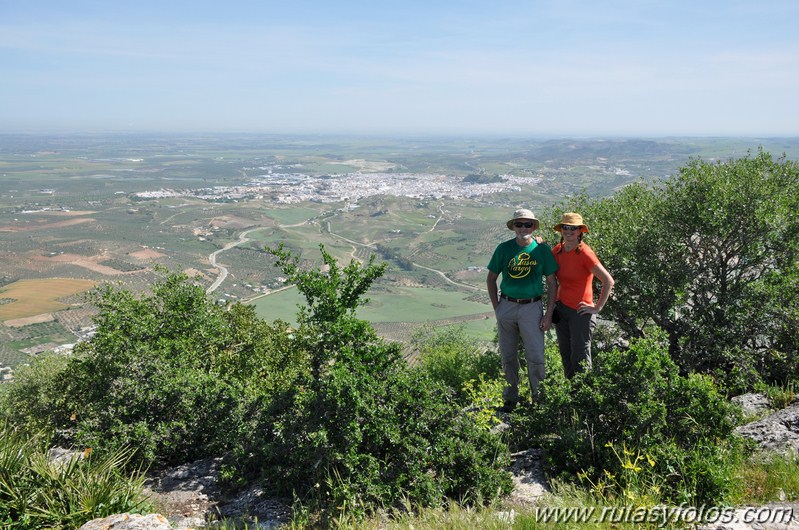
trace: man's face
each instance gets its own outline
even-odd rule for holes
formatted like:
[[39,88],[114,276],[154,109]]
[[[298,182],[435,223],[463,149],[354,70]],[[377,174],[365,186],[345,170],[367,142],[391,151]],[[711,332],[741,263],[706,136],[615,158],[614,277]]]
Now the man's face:
[[515,219],[513,224],[514,230],[516,234],[517,239],[521,241],[528,241],[532,239],[532,233],[535,228],[535,221],[528,219]]

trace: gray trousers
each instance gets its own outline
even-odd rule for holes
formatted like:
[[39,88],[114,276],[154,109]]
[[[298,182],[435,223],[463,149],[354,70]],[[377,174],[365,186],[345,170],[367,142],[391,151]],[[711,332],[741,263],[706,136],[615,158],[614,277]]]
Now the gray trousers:
[[503,398],[507,401],[519,401],[519,377],[520,365],[518,354],[520,337],[523,343],[529,382],[533,401],[537,400],[539,383],[543,380],[545,375],[544,360],[544,334],[540,327],[543,310],[541,301],[524,304],[519,304],[501,298],[495,312],[498,325],[499,348],[506,386],[503,392]]
[[591,341],[597,318],[595,314],[582,314],[558,302],[556,308],[561,320],[556,325],[556,332],[562,361],[566,378],[570,379],[578,372],[592,367]]

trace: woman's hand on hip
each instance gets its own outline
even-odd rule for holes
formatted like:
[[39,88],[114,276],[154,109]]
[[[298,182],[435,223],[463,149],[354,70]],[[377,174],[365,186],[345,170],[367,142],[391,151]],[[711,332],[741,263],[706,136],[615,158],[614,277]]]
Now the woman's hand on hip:
[[577,312],[580,314],[598,314],[599,310],[596,305],[592,303],[580,302],[578,306]]

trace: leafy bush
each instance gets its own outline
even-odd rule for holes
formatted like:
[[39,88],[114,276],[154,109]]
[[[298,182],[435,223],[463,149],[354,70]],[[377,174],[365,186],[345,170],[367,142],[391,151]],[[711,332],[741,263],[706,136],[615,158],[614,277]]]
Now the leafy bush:
[[409,369],[397,345],[388,344],[378,338],[369,324],[354,317],[356,307],[362,302],[359,293],[364,293],[384,268],[370,261],[364,268],[352,261],[343,271],[321,246],[326,272],[299,269],[293,256],[280,248],[273,250],[285,272],[309,301],[309,310],[301,313],[293,349],[308,352],[312,365],[310,377],[274,401],[260,429],[264,434],[265,445],[250,449],[266,462],[264,469],[276,491],[312,499],[321,508],[345,507],[354,511],[367,512],[381,506],[398,506],[406,502],[419,506],[441,505],[448,497],[479,504],[510,490],[510,476],[504,468],[508,461],[507,448],[496,435],[476,425],[455,401],[452,390],[423,374]]
[[[118,377],[112,383],[112,392],[103,400],[90,403],[80,403],[77,409],[73,443],[100,448],[104,451],[114,451],[123,446],[137,447],[136,461],[157,466],[174,465],[224,453],[235,442],[242,419],[241,393],[239,386],[213,374],[189,369],[183,371],[167,366],[158,357],[142,357],[132,377]],[[86,365],[77,365],[74,369],[85,370]],[[75,372],[69,370],[67,377]]]
[[218,455],[240,444],[248,427],[246,416],[257,403],[268,400],[268,396],[291,386],[301,367],[290,350],[283,350],[286,325],[279,322],[270,326],[256,318],[253,308],[237,305],[229,309],[214,305],[201,288],[182,273],[169,273],[153,287],[151,294],[141,296],[106,285],[94,292],[93,299],[98,308],[97,333],[91,341],[79,343],[64,366],[47,358],[20,372],[20,377],[11,386],[6,399],[13,420],[37,428],[55,428],[65,436],[58,442],[93,448],[99,453],[114,452],[126,446],[138,449],[131,464],[164,465],[183,463],[199,458]]
[[54,425],[51,419],[53,411],[60,406],[61,397],[56,387],[56,379],[66,367],[68,360],[66,356],[47,352],[35,357],[30,364],[18,367],[15,371],[13,383],[0,385],[0,408],[3,417],[13,425],[24,426],[29,432],[50,431]]
[[522,417],[513,432],[514,443],[526,446],[534,442],[546,447],[551,473],[561,478],[572,478],[580,474],[594,484],[601,482],[608,472],[623,481],[623,462],[617,457],[620,446],[639,455],[650,455],[657,464],[655,471],[664,477],[662,495],[669,500],[707,502],[719,501],[730,492],[730,477],[739,451],[731,435],[739,413],[717,390],[711,379],[701,375],[681,376],[676,365],[669,357],[666,345],[654,338],[633,341],[629,349],[606,352],[596,358],[593,370],[579,374],[572,381],[550,376],[543,382],[542,398],[526,417]]
[[503,468],[508,463],[506,447],[499,438],[475,424],[454,400],[449,388],[401,367],[402,361],[364,367],[355,359],[338,360],[320,382],[297,393],[292,407],[278,412],[274,426],[273,441],[267,453],[270,477],[281,492],[313,497],[323,507],[346,506],[350,509],[368,511],[380,506],[399,506],[403,501],[422,506],[439,505],[449,498],[478,503],[496,498],[500,493],[509,491],[509,476]]
[[477,381],[481,378],[488,380],[501,378],[501,365],[498,352],[488,350],[480,342],[465,335],[463,325],[443,328],[432,328],[424,327],[414,334],[412,344],[418,355],[419,369],[433,379],[447,385],[463,400],[463,391],[467,383]]

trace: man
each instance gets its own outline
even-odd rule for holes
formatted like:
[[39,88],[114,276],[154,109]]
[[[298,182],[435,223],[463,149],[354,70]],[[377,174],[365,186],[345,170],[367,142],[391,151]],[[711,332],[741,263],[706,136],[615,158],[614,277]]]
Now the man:
[[[498,326],[499,346],[505,379],[507,384],[503,392],[504,404],[500,411],[511,412],[519,401],[519,375],[520,365],[518,357],[519,338],[523,341],[529,381],[533,401],[537,400],[539,384],[544,377],[544,332],[551,327],[557,289],[555,273],[558,268],[550,247],[533,239],[532,233],[539,228],[539,221],[529,209],[517,209],[506,225],[515,232],[515,237],[498,245],[495,250],[488,266],[487,287],[490,299],[495,311]],[[544,275],[547,280],[548,303],[546,313],[542,310],[543,280]],[[497,281],[501,274],[502,279],[498,290]]]

